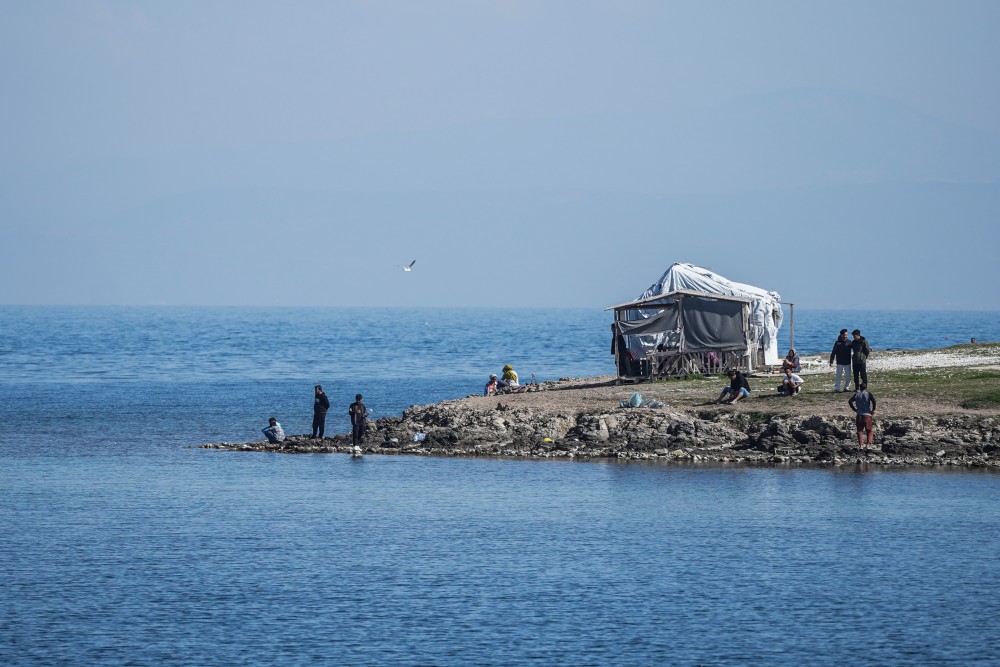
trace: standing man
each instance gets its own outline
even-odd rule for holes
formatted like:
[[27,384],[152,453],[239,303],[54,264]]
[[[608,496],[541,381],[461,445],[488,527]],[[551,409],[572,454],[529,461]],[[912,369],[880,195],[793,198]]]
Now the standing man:
[[857,391],[848,401],[849,405],[856,414],[856,421],[857,435],[859,448],[870,448],[873,443],[873,418],[876,408],[876,398],[867,391],[867,385],[863,382]]
[[349,411],[352,427],[352,444],[355,446],[360,446],[365,430],[367,411],[366,406],[362,403],[362,394],[357,394],[354,402],[349,407]]
[[325,431],[325,424],[326,414],[330,406],[329,398],[324,393],[321,385],[315,385],[314,414],[312,425],[312,438],[316,438],[323,439]]
[[861,334],[860,330],[856,329],[852,332],[853,339],[851,343],[853,376],[854,380],[855,389],[859,391],[862,384],[867,385],[867,377],[866,362],[868,357],[872,351],[867,341]]
[[[832,367],[836,361],[835,393],[847,392],[851,381],[851,371],[852,355],[851,342],[848,336],[848,331],[846,328],[840,330],[839,338],[835,341],[830,357],[829,363]],[[843,377],[843,390],[841,390],[841,377]]]

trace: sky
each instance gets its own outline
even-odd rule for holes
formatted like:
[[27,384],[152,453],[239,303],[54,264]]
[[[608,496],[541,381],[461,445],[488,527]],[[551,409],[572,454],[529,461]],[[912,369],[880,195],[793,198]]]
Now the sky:
[[728,278],[773,290],[800,308],[1000,309],[997,261],[1000,221],[1000,2],[854,1],[481,1],[130,2],[79,0],[32,3],[0,0],[0,227],[5,247],[0,304],[514,307],[606,307],[636,298],[675,261],[703,265]]

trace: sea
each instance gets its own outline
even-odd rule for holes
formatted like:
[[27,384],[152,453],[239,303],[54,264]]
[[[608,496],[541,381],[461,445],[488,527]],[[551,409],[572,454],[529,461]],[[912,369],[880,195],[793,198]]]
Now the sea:
[[[0,306],[0,665],[1000,665],[1000,474],[975,469],[893,469],[864,464],[810,468],[387,456],[293,455],[201,449],[203,443],[254,441],[272,415],[293,435],[310,429],[313,385],[323,384],[332,402],[327,433],[348,433],[347,406],[359,392],[376,417],[399,415],[409,406],[480,393],[487,377],[509,362],[526,381],[613,374],[609,313],[598,309],[385,309]],[[800,354],[827,353],[841,328],[859,328],[877,350],[941,348],[971,340],[1000,341],[1000,312],[799,310],[795,311],[795,345]],[[781,348],[791,343],[787,312]]]

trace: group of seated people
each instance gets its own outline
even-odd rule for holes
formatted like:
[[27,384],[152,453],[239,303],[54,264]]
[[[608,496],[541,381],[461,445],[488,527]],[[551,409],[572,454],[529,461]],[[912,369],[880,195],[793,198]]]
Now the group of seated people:
[[488,396],[500,393],[511,388],[519,387],[518,375],[510,364],[505,364],[502,370],[502,376],[498,379],[497,374],[491,374],[489,379],[484,388],[484,396]]
[[[782,363],[782,370],[783,376],[782,383],[776,387],[779,394],[785,396],[794,396],[800,393],[804,381],[797,373],[801,371],[799,358],[794,349],[790,349],[788,354]],[[735,369],[731,369],[727,372],[730,382],[730,386],[724,388],[715,403],[725,402],[734,404],[745,398],[749,397],[751,389],[746,376],[741,372]]]

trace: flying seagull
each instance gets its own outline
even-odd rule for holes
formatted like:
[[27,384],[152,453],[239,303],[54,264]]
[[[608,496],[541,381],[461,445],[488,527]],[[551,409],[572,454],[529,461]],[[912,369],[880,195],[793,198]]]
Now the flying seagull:
[[406,272],[410,272],[415,264],[416,260],[414,260],[407,266],[401,266],[402,270]]

